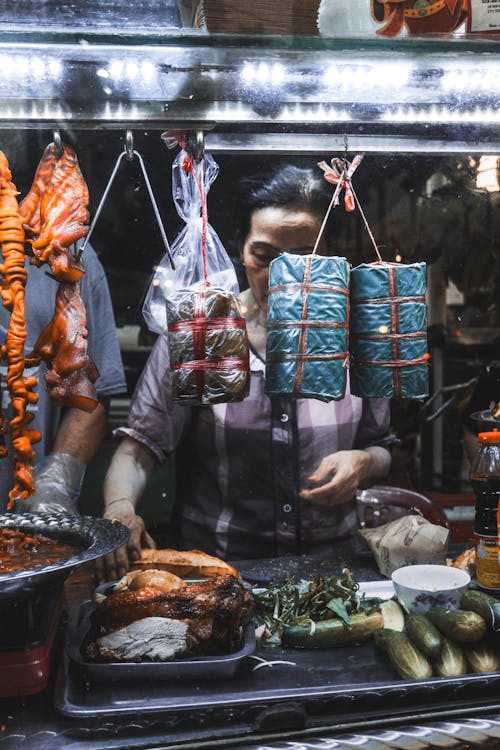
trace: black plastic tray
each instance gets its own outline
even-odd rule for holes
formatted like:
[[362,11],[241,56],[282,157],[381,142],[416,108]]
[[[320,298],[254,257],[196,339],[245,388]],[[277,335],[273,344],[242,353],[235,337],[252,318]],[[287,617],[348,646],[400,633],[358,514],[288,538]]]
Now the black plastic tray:
[[186,680],[230,678],[234,677],[243,659],[254,651],[256,646],[254,621],[247,624],[243,631],[243,643],[240,649],[230,654],[179,658],[163,662],[101,662],[89,660],[82,655],[81,647],[90,628],[90,618],[95,606],[90,602],[86,602],[79,608],[75,608],[71,613],[67,629],[66,649],[70,665],[79,673],[81,678],[92,683],[106,683],[123,681],[130,682]]

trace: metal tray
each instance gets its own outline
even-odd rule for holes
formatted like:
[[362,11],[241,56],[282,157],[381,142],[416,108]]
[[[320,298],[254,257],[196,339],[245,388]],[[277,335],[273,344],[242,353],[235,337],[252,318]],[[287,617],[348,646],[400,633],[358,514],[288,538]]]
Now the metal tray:
[[83,671],[67,657],[60,664],[55,691],[55,708],[63,715],[88,719],[111,716],[145,716],[164,715],[172,726],[184,716],[193,728],[196,721],[213,721],[224,727],[229,712],[233,722],[240,721],[256,728],[273,713],[281,728],[286,722],[299,717],[304,726],[338,722],[341,716],[358,715],[365,723],[370,715],[401,716],[417,707],[434,711],[438,705],[458,706],[460,701],[488,701],[500,690],[500,671],[486,675],[470,674],[458,677],[433,677],[421,680],[403,680],[396,674],[385,655],[374,648],[373,642],[360,645],[333,649],[296,649],[274,648],[260,649],[241,660],[236,679],[185,679],[135,681],[125,680],[99,682],[88,678]]
[[80,552],[65,560],[41,567],[27,568],[21,571],[0,574],[0,599],[10,599],[31,594],[41,588],[52,583],[59,577],[64,578],[78,566],[110,553],[127,542],[129,535],[128,529],[121,524],[104,519],[85,516],[44,512],[36,513],[16,514],[12,513],[0,514],[0,527],[20,530],[29,534],[39,533],[62,542],[73,544],[80,548]]
[[135,682],[173,680],[186,680],[230,678],[234,677],[243,659],[254,651],[256,646],[254,621],[249,622],[244,628],[242,647],[237,651],[223,655],[201,656],[188,658],[184,657],[164,662],[99,662],[86,659],[82,654],[81,649],[90,627],[90,619],[95,606],[90,602],[86,602],[80,608],[76,608],[71,614],[67,629],[66,650],[70,664],[79,672],[81,678],[92,683],[107,683],[119,681]]

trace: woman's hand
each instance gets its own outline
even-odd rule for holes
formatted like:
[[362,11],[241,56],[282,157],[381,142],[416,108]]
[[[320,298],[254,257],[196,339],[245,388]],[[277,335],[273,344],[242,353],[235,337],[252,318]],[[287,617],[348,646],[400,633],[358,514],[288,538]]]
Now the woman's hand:
[[353,499],[359,486],[370,474],[370,466],[373,458],[368,451],[360,450],[344,450],[326,456],[312,475],[308,477],[308,481],[313,487],[309,489],[303,489],[300,493],[300,497],[309,501],[328,506],[338,505],[349,501]]
[[105,509],[103,517],[107,519],[119,521],[129,529],[130,535],[128,542],[116,551],[97,560],[95,565],[97,581],[100,583],[107,580],[115,580],[121,578],[129,569],[130,563],[140,559],[141,548],[155,548],[155,542],[146,530],[143,519],[135,513],[134,505],[130,500],[118,499],[111,502]]

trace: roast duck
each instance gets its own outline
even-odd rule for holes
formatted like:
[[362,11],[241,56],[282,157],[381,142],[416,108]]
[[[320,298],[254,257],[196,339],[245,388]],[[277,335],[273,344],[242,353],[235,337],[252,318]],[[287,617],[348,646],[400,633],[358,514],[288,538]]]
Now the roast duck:
[[[181,654],[222,654],[229,653],[241,647],[243,626],[251,619],[253,612],[253,598],[251,592],[241,582],[236,571],[222,561],[206,556],[210,569],[221,571],[206,579],[189,583],[169,571],[156,569],[132,571],[114,586],[111,594],[99,596],[92,618],[91,631],[84,647],[87,658],[114,661],[169,660]],[[193,571],[199,570],[204,552],[191,551],[183,555],[193,555]],[[176,550],[160,550],[164,558]],[[186,570],[186,558],[181,563]],[[213,568],[214,559],[220,564]]]
[[[0,418],[0,457],[7,455],[6,436],[9,431],[13,450],[14,486],[9,494],[9,509],[17,499],[23,499],[34,493],[35,487],[32,476],[33,446],[41,437],[37,430],[28,429],[33,416],[27,409],[28,405],[36,403],[36,377],[24,377],[24,368],[44,361],[48,364],[45,378],[47,390],[57,405],[73,407],[91,411],[98,405],[93,384],[99,375],[87,352],[86,315],[78,284],[85,270],[70,246],[89,232],[88,190],[73,149],[64,144],[60,150],[53,144],[48,145],[44,152],[29,193],[19,205],[6,156],[0,151],[0,241],[3,263],[0,267],[1,281],[0,292],[4,306],[11,312],[5,343],[0,350],[0,357],[7,362],[7,384],[12,404],[12,417],[9,425],[4,414]],[[40,266],[46,263],[58,284],[54,317],[42,332],[30,354],[25,357],[24,350],[26,338],[25,307],[25,289],[27,277],[25,243],[31,248],[31,264]]]

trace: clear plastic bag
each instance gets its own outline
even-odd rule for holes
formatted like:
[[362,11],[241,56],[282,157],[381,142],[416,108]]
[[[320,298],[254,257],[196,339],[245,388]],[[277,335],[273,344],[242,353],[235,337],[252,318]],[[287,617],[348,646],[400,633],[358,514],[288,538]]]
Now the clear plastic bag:
[[173,163],[173,196],[178,213],[187,223],[172,246],[173,268],[167,255],[163,258],[156,272],[145,301],[143,311],[145,319],[151,331],[168,334],[173,401],[187,405],[200,405],[241,400],[248,394],[250,376],[248,341],[245,321],[241,313],[238,297],[239,289],[235,270],[214,229],[207,222],[206,194],[218,173],[218,167],[211,156],[205,156],[198,165],[183,149]]
[[[175,266],[174,270],[166,253],[159,263],[145,299],[143,307],[143,315],[148,328],[155,333],[165,333],[167,329],[167,317],[166,300],[177,290],[193,288],[208,280],[210,285],[238,295],[239,287],[234,267],[217,234],[211,225],[206,222],[206,256],[203,252],[203,197],[207,194],[219,171],[218,165],[210,155],[206,155],[199,164],[195,164],[190,158],[186,151],[181,150],[172,164],[172,189],[174,202],[178,213],[186,223],[172,245],[171,252]],[[187,164],[194,164],[195,173],[186,169]]]

